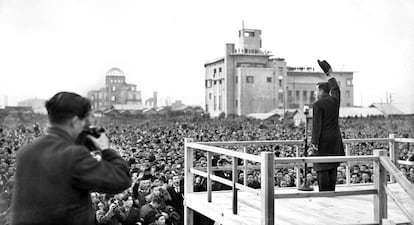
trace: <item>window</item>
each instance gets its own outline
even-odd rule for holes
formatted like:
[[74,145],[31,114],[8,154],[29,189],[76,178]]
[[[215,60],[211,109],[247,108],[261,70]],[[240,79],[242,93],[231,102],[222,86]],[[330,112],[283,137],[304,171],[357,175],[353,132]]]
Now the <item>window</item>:
[[254,83],[254,77],[252,76],[246,76],[246,83]]
[[215,95],[214,97],[214,111],[216,111],[217,107],[217,99]]
[[292,95],[292,91],[290,90],[288,90],[288,102],[291,103],[293,102]]
[[282,80],[279,80],[279,86],[281,89],[282,85]]
[[347,87],[348,86],[352,86],[352,79],[347,79],[346,82]]
[[211,101],[212,97],[212,93],[209,93],[209,98]]
[[296,102],[299,102],[300,100],[300,91],[296,91]]
[[222,97],[223,96],[219,95],[219,103],[218,108],[220,112],[222,108],[222,106],[221,108],[222,102]]
[[272,81],[272,77],[267,77],[267,83],[271,83]]
[[346,92],[346,98],[350,98],[350,91],[348,89]]
[[222,68],[220,66],[219,68],[219,73],[223,72],[222,71]]
[[278,71],[280,75],[283,75],[283,67],[278,67]]
[[278,93],[278,102],[281,103],[283,102],[283,93]]
[[114,86],[112,86],[112,91],[116,91],[116,87]]
[[215,77],[217,71],[216,68],[214,68],[213,73],[213,77]]
[[114,101],[116,100],[115,96],[111,96],[111,101],[115,102]]
[[315,92],[314,91],[310,91],[310,103],[313,103],[315,100]]
[[211,88],[212,84],[212,83],[210,79],[205,81],[206,83],[205,82],[206,88]]
[[307,91],[303,91],[303,99],[304,103],[307,103]]

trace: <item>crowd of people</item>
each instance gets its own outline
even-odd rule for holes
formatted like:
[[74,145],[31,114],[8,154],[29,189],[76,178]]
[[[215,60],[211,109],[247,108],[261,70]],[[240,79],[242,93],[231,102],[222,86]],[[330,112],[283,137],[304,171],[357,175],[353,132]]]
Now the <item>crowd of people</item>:
[[[149,123],[131,124],[122,124],[112,121],[96,124],[106,127],[105,132],[110,139],[111,144],[128,163],[131,172],[133,183],[131,187],[123,192],[115,195],[96,193],[91,193],[92,206],[96,211],[96,224],[140,224],[144,225],[153,224],[183,224],[184,216],[184,187],[183,183],[184,167],[184,138],[191,138],[197,142],[224,141],[281,140],[304,140],[304,126],[297,127],[291,122],[283,120],[263,121],[241,117],[231,119],[181,119],[177,121],[153,121]],[[23,144],[30,142],[42,134],[46,124],[27,124],[15,127],[0,126],[0,224],[6,224],[10,200],[12,198],[16,153]],[[399,137],[414,137],[414,117],[401,117],[399,118],[357,118],[341,119],[340,123],[343,139],[358,138],[374,138],[387,137],[392,133]],[[274,152],[276,157],[295,157],[298,151],[301,157],[304,153],[302,145],[273,145],[252,145],[246,146],[248,153],[256,155],[263,151],[269,151]],[[359,163],[351,165],[351,183],[368,183],[373,182],[373,165]],[[275,186],[280,187],[295,187],[297,178],[294,168],[283,168],[275,172]],[[370,155],[374,149],[388,149],[388,143],[367,142],[350,144],[351,155]],[[247,186],[254,188],[260,188],[260,170],[250,170],[248,174],[243,174],[243,170],[237,175],[240,183],[244,183],[244,176],[247,176]],[[414,161],[414,149],[413,144],[398,144],[399,160],[407,160]],[[207,158],[205,152],[195,151],[194,167],[207,167]],[[231,159],[221,155],[213,155],[213,166],[225,166],[231,164]],[[206,179],[197,175],[194,180],[194,191],[206,191]],[[414,166],[400,166],[400,171],[414,184]],[[342,163],[338,169],[338,184],[345,183],[346,166]],[[307,175],[301,175],[300,180],[305,177],[315,185],[316,179],[315,173],[311,169]],[[216,171],[216,175],[229,179],[233,176],[230,171]],[[229,189],[226,185],[214,182],[213,190]],[[242,150],[241,146],[234,145],[229,148],[236,150]]]

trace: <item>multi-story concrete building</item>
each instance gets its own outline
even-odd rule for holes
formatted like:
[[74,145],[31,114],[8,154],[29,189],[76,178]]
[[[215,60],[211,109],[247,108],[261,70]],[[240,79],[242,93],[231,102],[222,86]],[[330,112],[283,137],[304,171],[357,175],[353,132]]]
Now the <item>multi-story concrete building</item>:
[[282,59],[270,59],[271,55],[270,52],[261,50],[261,31],[253,29],[243,29],[239,31],[239,42],[237,47],[235,44],[225,44],[225,56],[205,63],[205,94],[206,110],[211,116],[215,117],[224,112],[227,115],[231,114],[244,115],[256,112],[268,112],[275,108],[279,107],[283,108],[284,96],[284,90],[286,90],[286,62]]
[[91,102],[93,109],[103,109],[112,107],[114,105],[127,105],[136,107],[142,106],[141,92],[136,90],[136,85],[126,83],[126,78],[122,70],[116,67],[110,69],[107,73],[105,79],[105,87],[98,90],[89,91],[87,95]]
[[[212,117],[216,117],[223,113],[227,115],[233,114],[242,115],[246,115],[252,113],[267,113],[274,109],[299,108],[314,101],[314,94],[316,83],[324,81],[321,72],[310,71],[312,68],[288,69],[286,61],[282,58],[272,58],[271,52],[262,50],[261,30],[253,29],[243,29],[239,31],[239,38],[238,45],[232,44],[226,44],[225,49],[224,56],[204,63],[205,71],[205,109]],[[335,72],[335,76],[339,74],[339,81],[342,87],[347,87],[342,89],[344,97],[342,103],[345,106],[353,106],[353,100],[352,72]]]
[[[287,88],[285,93],[287,94],[287,108],[297,108],[302,109],[305,104],[312,107],[312,103],[316,100],[315,98],[316,84],[320,82],[326,82],[326,75],[322,72],[317,72],[314,68],[310,67],[287,67]],[[337,81],[341,91],[341,107],[353,107],[353,72],[342,72],[334,71],[333,74]]]

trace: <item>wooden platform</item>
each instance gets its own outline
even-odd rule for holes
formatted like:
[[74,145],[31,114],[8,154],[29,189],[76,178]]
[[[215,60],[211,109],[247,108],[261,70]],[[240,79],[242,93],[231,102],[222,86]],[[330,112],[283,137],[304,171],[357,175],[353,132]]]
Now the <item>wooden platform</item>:
[[[344,196],[330,197],[322,197],[275,199],[275,224],[282,225],[313,225],[354,224],[374,224],[374,195],[369,195]],[[186,203],[188,207],[224,225],[251,225],[260,224],[261,208],[260,196],[241,191],[238,192],[238,215],[232,215],[232,195],[231,191],[217,191],[212,193],[212,203],[207,203],[207,192],[201,192],[193,193],[186,195]],[[408,220],[392,200],[388,197],[388,218],[397,224],[408,224]],[[398,184],[389,184],[388,186],[402,201],[405,207],[414,215],[414,203]],[[352,189],[364,190],[372,189],[373,185],[360,185],[356,186],[337,186],[337,191],[346,191]],[[292,188],[286,188],[284,189],[275,189],[275,194],[288,193],[292,194],[302,192]]]

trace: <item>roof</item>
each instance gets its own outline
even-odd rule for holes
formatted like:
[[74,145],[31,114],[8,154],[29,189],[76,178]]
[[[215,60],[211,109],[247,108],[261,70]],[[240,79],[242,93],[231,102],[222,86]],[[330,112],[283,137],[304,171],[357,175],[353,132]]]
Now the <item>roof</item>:
[[404,113],[396,107],[390,103],[374,103],[369,107],[374,107],[378,109],[380,111],[386,115],[403,115]]
[[293,113],[297,111],[296,109],[281,109],[277,108],[267,113],[251,113],[246,116],[249,117],[257,119],[264,120],[268,119],[273,116],[277,115],[282,116],[286,114],[284,113],[291,112]]
[[212,59],[214,60],[209,60],[204,63],[204,66],[208,66],[207,65],[215,63],[220,61],[224,61],[224,57],[219,57],[221,58]]
[[143,108],[144,107],[140,104],[115,104],[113,105],[114,109],[119,110],[142,110]]
[[339,113],[339,117],[343,118],[346,117],[356,117],[354,116],[362,117],[373,116],[384,115],[381,111],[376,108],[370,107],[341,107]]

